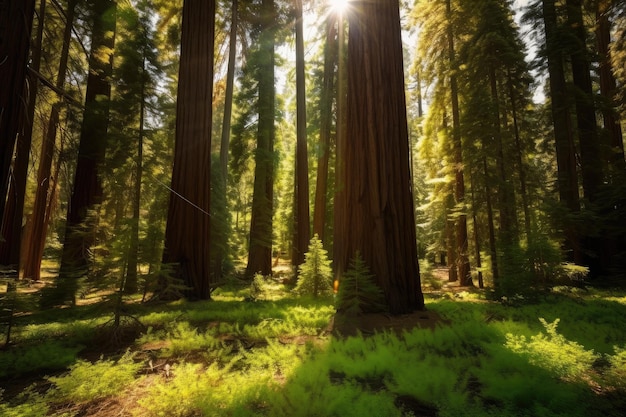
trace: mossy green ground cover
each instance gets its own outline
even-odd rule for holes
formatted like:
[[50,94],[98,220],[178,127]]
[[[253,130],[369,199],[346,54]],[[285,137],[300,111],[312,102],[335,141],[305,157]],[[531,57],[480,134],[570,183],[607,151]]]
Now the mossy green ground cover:
[[246,301],[249,289],[217,289],[213,302],[180,302],[156,305],[129,303],[125,312],[137,319],[122,321],[126,331],[118,348],[105,343],[112,312],[98,305],[34,314],[18,318],[12,347],[0,352],[0,384],[5,390],[0,407],[1,416],[427,416],[622,416],[626,409],[626,292],[558,290],[529,300],[487,301],[482,293],[476,291],[427,296],[427,307],[448,320],[434,331],[417,328],[401,334],[383,332],[365,337],[338,338],[328,330],[334,313],[333,298],[296,298],[290,290],[272,282],[255,301]]

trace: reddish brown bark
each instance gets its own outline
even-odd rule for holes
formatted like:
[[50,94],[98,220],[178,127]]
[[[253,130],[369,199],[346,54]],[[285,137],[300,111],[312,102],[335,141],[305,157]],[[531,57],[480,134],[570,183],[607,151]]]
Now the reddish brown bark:
[[343,203],[337,209],[345,210],[342,224],[335,224],[335,241],[341,249],[336,253],[341,259],[340,265],[348,265],[348,261],[359,251],[384,292],[389,310],[394,315],[424,308],[424,302],[420,283],[410,171],[399,5],[397,0],[376,2],[353,1],[348,15],[349,33],[347,74],[348,80],[346,126],[346,147],[338,156],[344,164],[342,184],[345,188]]
[[175,152],[163,259],[164,263],[175,265],[176,273],[190,289],[188,296],[209,300],[211,292],[209,240],[210,234],[210,165],[214,46],[215,0],[184,0],[177,107]]

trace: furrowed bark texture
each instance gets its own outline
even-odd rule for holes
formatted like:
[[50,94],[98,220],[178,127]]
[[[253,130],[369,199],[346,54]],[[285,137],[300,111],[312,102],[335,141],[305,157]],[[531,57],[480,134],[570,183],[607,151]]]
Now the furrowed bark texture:
[[343,181],[345,203],[338,206],[346,210],[342,224],[335,225],[335,240],[340,242],[341,265],[347,265],[359,250],[385,294],[391,314],[407,313],[425,307],[420,284],[409,161],[408,131],[407,126],[399,6],[398,0],[382,0],[376,2],[366,1],[352,2],[349,14],[349,36],[347,73],[348,83],[346,144],[343,155],[338,155],[345,163]]
[[209,299],[211,294],[209,245],[210,229],[210,166],[213,72],[215,1],[197,0],[184,0],[177,107],[176,138],[173,172],[165,240],[164,263],[176,264],[176,273],[191,290],[188,295],[195,298]]

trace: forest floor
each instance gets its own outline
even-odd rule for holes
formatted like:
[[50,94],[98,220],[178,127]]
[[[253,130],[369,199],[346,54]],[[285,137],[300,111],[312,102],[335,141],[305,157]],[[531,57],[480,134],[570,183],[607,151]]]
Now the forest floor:
[[[111,333],[112,306],[103,302],[106,293],[87,294],[76,307],[44,312],[21,312],[16,318],[12,344],[0,352],[0,416],[108,417],[119,416],[346,416],[529,416],[626,415],[626,291],[604,292],[563,287],[535,301],[513,304],[488,300],[483,289],[460,287],[457,282],[448,282],[447,268],[432,267],[423,283],[426,310],[404,315],[370,314],[346,326],[336,326],[333,299],[296,298],[280,279],[290,272],[281,261],[276,267],[276,278],[268,280],[262,297],[249,302],[245,287],[217,289],[212,302],[141,303],[138,297],[127,299],[121,327]],[[43,284],[20,285],[20,294],[35,296]]]

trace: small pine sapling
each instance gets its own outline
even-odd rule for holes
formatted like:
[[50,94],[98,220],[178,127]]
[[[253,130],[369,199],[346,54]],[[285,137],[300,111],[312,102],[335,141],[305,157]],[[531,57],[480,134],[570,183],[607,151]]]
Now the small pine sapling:
[[352,317],[367,313],[373,313],[385,311],[385,301],[383,292],[374,281],[374,277],[358,251],[352,260],[349,268],[343,275],[339,285],[337,304],[337,310],[344,315]]
[[328,259],[327,252],[323,247],[323,244],[316,233],[311,240],[306,254],[304,263],[299,268],[299,276],[297,285],[295,291],[300,294],[310,294],[316,297],[319,295],[328,295],[332,293],[332,270],[330,265],[331,261]]

